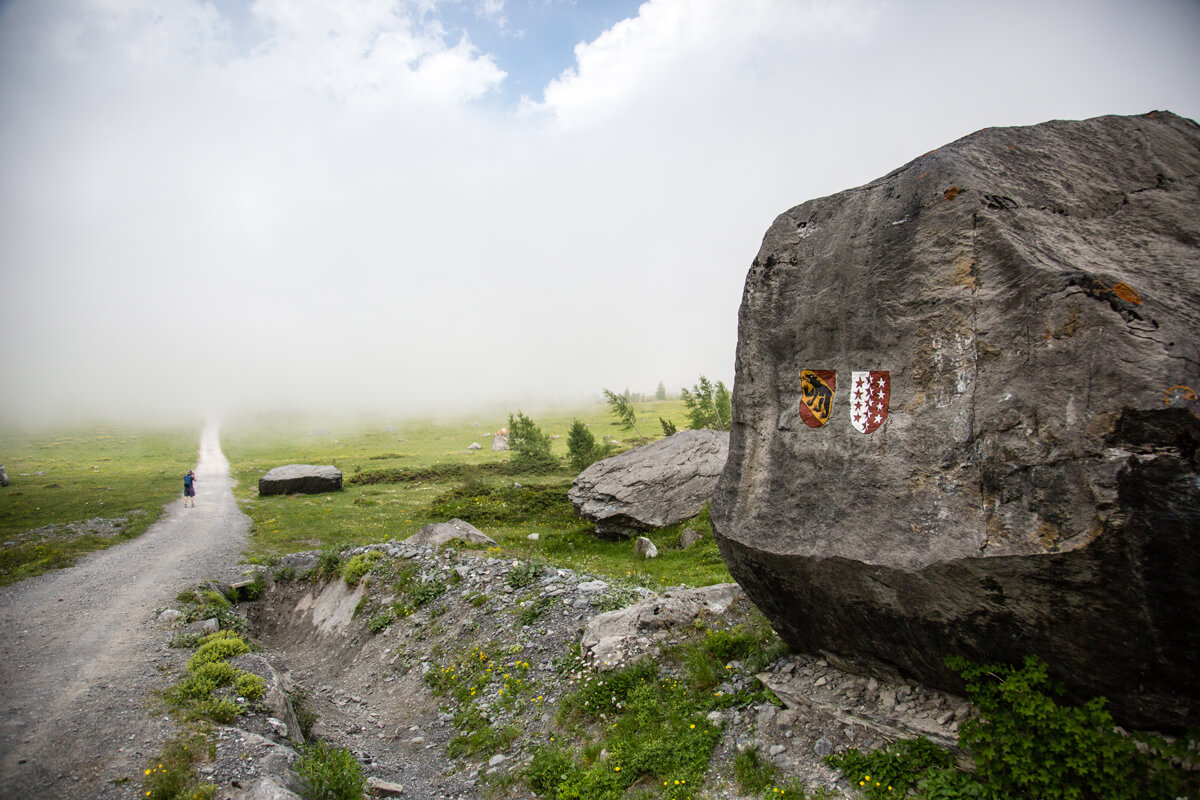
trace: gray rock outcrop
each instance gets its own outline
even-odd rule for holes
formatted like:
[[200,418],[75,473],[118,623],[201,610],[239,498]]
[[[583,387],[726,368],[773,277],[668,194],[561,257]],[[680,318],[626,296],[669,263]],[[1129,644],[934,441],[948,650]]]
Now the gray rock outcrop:
[[460,519],[454,518],[446,522],[429,524],[403,541],[409,544],[416,544],[434,546],[440,546],[456,541],[494,546],[496,542],[469,523]]
[[588,623],[581,639],[581,654],[585,661],[602,671],[612,670],[629,664],[650,650],[652,645],[690,625],[700,616],[719,616],[725,614],[733,603],[746,596],[737,585],[728,583],[693,589],[674,589],[662,595],[647,599],[628,607],[594,616]]
[[579,515],[595,523],[597,535],[608,537],[630,537],[641,531],[672,524],[696,516],[711,499],[728,452],[729,433],[710,430],[686,430],[593,464],[577,476],[567,495]]
[[322,465],[291,464],[271,469],[259,479],[259,495],[291,494],[296,493],[311,494],[342,490],[342,472],[332,465]]
[[1075,701],[1102,694],[1122,724],[1178,730],[1200,721],[1200,469],[1196,387],[1200,387],[1200,126],[1168,112],[1051,123],[1024,128],[986,129],[931,152],[867,186],[805,203],[781,215],[771,226],[748,274],[740,313],[730,455],[711,509],[716,537],[732,573],[792,648],[890,664],[935,686],[956,689],[959,678],[942,663],[947,653],[1011,663],[1037,653]]

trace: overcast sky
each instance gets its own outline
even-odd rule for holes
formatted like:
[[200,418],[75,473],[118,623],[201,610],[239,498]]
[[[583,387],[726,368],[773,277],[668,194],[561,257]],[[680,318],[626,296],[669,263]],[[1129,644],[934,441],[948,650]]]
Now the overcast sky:
[[597,396],[601,387],[652,392],[661,379],[673,392],[700,376],[732,380],[737,311],[746,272],[773,217],[799,202],[866,183],[927,151],[981,128],[1164,109],[1195,119],[1200,113],[1200,1],[979,2],[752,0],[406,0],[0,0],[0,420],[66,414],[199,415],[213,410],[310,406],[403,411],[564,401]]

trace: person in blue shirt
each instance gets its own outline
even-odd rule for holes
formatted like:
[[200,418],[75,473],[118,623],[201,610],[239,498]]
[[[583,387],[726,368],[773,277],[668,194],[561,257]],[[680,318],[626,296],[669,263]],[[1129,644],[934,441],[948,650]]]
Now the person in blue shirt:
[[190,469],[184,477],[185,508],[189,506],[189,498],[191,507],[195,507],[195,488],[196,478],[193,471]]

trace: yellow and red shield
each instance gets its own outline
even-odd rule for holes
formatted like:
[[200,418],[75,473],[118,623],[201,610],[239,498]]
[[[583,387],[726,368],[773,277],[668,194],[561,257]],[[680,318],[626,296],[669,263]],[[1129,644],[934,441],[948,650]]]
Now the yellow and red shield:
[[801,370],[801,398],[799,413],[805,424],[812,428],[824,426],[828,421],[833,411],[833,399],[836,382],[836,370]]

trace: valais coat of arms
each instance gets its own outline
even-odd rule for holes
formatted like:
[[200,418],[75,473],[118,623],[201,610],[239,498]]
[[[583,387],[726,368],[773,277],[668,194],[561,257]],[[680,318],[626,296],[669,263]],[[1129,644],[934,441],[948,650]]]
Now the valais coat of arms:
[[871,433],[881,426],[887,417],[890,394],[890,375],[888,371],[852,371],[849,395],[851,422],[854,428],[863,433]]

